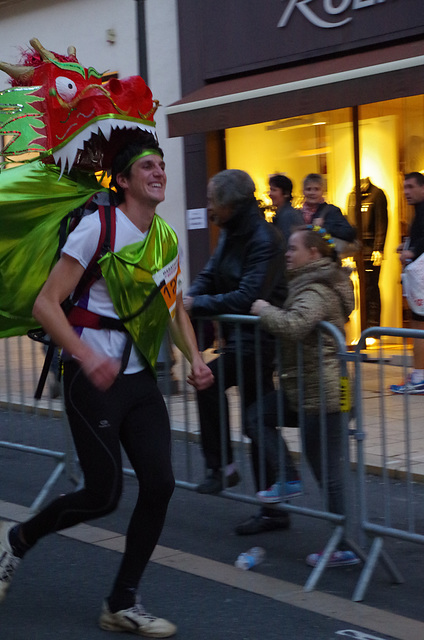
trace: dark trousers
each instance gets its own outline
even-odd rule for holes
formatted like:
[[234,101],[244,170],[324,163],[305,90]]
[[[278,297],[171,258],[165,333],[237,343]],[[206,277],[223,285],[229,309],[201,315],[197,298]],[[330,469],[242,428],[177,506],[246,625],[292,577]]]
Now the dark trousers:
[[375,266],[371,260],[364,260],[365,288],[366,311],[367,323],[367,327],[380,326],[381,306],[381,299],[379,285],[379,280],[381,268],[380,266]]
[[[320,486],[327,488],[329,510],[334,513],[344,514],[343,491],[343,449],[340,413],[326,413],[326,430],[321,431],[319,415],[304,414],[305,440],[305,452],[309,463]],[[297,479],[297,472],[288,448],[278,429],[278,393],[274,391],[263,399],[263,449],[262,460],[265,455],[266,485],[269,486],[281,476],[281,458],[285,464],[285,471],[283,476],[287,480]],[[247,419],[247,434],[258,447],[260,439],[259,432],[258,410],[256,405],[252,405],[248,410]],[[298,425],[298,417],[295,412],[289,410],[287,399],[283,395],[284,425],[292,427]],[[324,442],[323,452],[320,448]],[[283,446],[282,457],[280,451]]]
[[130,375],[121,375],[107,392],[101,392],[92,385],[75,362],[65,363],[64,382],[66,408],[75,445],[85,482],[84,489],[59,497],[29,521],[22,525],[22,532],[25,540],[31,546],[47,534],[108,514],[116,508],[122,491],[122,474],[121,443],[135,472],[139,486],[138,498],[127,530],[126,547],[114,588],[114,592],[136,589],[149,559],[156,545],[163,526],[168,504],[174,488],[174,480],[170,456],[170,430],[168,413],[162,396],[151,374],[145,371]]
[[[281,461],[284,469],[283,477],[285,481],[297,480],[299,476],[298,471],[288,448],[284,440],[280,435],[277,428],[278,422],[278,394],[275,390],[263,397],[263,437],[261,443],[260,430],[260,421],[258,413],[259,408],[256,403],[250,406],[247,412],[246,435],[252,439],[252,448],[258,452],[256,456],[253,456],[252,461],[257,490],[267,489],[275,483],[281,476]],[[288,402],[283,399],[284,426],[297,426],[297,416],[288,410]]]
[[[343,485],[343,445],[341,425],[341,413],[326,413],[326,430],[322,434],[319,415],[305,415],[305,443],[307,459],[321,488],[327,486],[328,506],[330,513],[344,514]],[[321,446],[324,439],[324,457],[321,451]],[[327,462],[324,467],[323,461]]]
[[[213,470],[219,470],[226,464],[233,463],[233,456],[230,435],[227,398],[224,393],[224,418],[222,426],[220,422],[220,376],[218,359],[223,367],[223,386],[224,390],[239,384],[239,390],[243,400],[242,415],[244,415],[244,410],[256,401],[257,395],[256,381],[255,358],[253,354],[242,354],[242,368],[243,380],[241,386],[237,376],[237,365],[236,354],[232,352],[225,352],[209,364],[215,377],[214,384],[206,390],[197,392],[202,444],[203,451],[207,468]],[[262,369],[262,388],[264,396],[273,389],[273,367],[272,358],[264,358],[265,363]],[[253,459],[257,457],[256,446],[252,451]],[[242,425],[244,433],[246,425]]]

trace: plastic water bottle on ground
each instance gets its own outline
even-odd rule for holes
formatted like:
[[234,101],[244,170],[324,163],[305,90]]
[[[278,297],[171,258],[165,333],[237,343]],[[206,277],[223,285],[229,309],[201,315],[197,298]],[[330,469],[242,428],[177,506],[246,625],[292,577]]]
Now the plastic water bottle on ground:
[[257,565],[261,563],[265,556],[265,550],[261,547],[254,547],[245,552],[240,554],[235,562],[235,566],[240,569],[244,570],[248,570]]

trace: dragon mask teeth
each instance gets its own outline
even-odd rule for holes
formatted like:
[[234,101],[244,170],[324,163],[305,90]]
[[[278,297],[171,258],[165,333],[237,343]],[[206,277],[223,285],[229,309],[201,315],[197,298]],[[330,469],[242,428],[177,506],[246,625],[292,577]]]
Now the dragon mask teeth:
[[110,165],[111,159],[117,150],[117,145],[121,145],[123,141],[135,136],[138,130],[155,133],[155,127],[122,120],[108,119],[98,122],[92,123],[74,136],[62,147],[55,149],[52,153],[55,164],[60,165],[62,175],[65,170],[69,173],[74,166],[86,169],[90,168],[96,170],[107,169]]

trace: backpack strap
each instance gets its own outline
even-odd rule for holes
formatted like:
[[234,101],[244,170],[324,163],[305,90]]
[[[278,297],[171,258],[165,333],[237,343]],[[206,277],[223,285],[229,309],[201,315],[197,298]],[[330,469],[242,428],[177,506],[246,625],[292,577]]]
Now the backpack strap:
[[114,206],[99,206],[98,208],[101,225],[101,230],[97,247],[85,271],[76,288],[68,306],[66,313],[68,320],[72,326],[84,327],[94,329],[108,329],[122,331],[126,331],[124,324],[121,320],[100,315],[76,305],[77,302],[101,276],[101,270],[98,263],[99,259],[114,249],[116,233],[116,210]]
[[101,226],[100,235],[97,247],[75,290],[71,300],[74,305],[90,288],[101,276],[101,271],[97,261],[109,251],[113,251],[115,243],[116,229],[116,210],[114,206],[99,206],[98,208]]
[[[109,206],[98,205],[101,227],[98,245],[71,298],[66,301],[62,305],[70,323],[74,326],[87,326],[93,328],[108,328],[125,331],[123,323],[116,319],[103,317],[83,309],[78,309],[75,304],[89,289],[101,275],[101,271],[97,261],[109,251],[114,250],[116,233],[116,209],[113,205]],[[49,339],[47,352],[34,397],[40,399],[44,388],[56,347],[53,342]],[[59,254],[66,241],[68,229],[68,216],[62,220],[59,232]],[[74,229],[80,221],[87,205],[74,212],[70,224],[70,232]],[[91,200],[86,204],[91,205]]]
[[73,305],[67,314],[68,320],[72,326],[76,326],[94,329],[106,329],[115,330],[127,333],[127,338],[121,360],[120,373],[124,371],[127,366],[132,346],[132,339],[130,335],[127,331],[124,324],[120,319],[103,316],[77,306],[76,303],[101,276],[101,271],[98,260],[109,252],[114,250],[116,234],[116,207],[112,205],[106,206],[99,205],[98,208],[101,225],[101,230],[97,248],[81,279],[76,288],[71,301]]
[[69,322],[73,326],[95,329],[105,329],[122,331],[126,331],[124,324],[119,318],[114,318],[100,315],[86,309],[77,306],[73,306],[67,316]]
[[50,339],[44,361],[43,367],[38,381],[37,387],[34,393],[34,398],[38,400],[41,399],[42,394],[47,378],[53,358],[56,347],[54,343]]

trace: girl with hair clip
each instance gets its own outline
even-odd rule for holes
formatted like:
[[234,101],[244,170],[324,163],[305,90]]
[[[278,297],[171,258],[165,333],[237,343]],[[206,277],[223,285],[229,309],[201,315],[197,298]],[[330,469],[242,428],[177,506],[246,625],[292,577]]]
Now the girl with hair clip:
[[[298,411],[298,387],[297,342],[303,342],[304,402],[303,401],[306,457],[320,486],[324,485],[324,472],[321,459],[320,398],[320,384],[324,386],[327,436],[327,461],[326,480],[330,512],[344,513],[342,476],[343,460],[340,402],[340,370],[337,355],[337,346],[330,335],[324,333],[319,347],[317,326],[320,321],[328,321],[344,333],[344,326],[354,307],[354,295],[348,269],[342,267],[332,238],[325,229],[314,225],[306,225],[295,230],[289,238],[286,260],[289,282],[288,296],[282,308],[274,307],[264,300],[256,300],[251,307],[251,313],[260,316],[260,327],[282,339],[282,356],[285,403],[291,413]],[[274,466],[277,478],[281,476],[278,465],[278,445],[279,433],[275,428],[277,421],[277,392],[273,392],[264,398],[265,452],[267,463]],[[339,566],[358,563],[360,559],[342,543],[339,549],[333,553],[329,566]],[[286,499],[283,482],[277,482],[266,490],[258,492],[257,496],[262,502],[275,503]],[[248,423],[248,434],[253,439],[258,438],[257,411],[254,406],[249,410]],[[316,553],[307,556],[307,563],[312,566],[317,565],[320,555]],[[322,348],[322,367],[319,367],[319,352]]]

